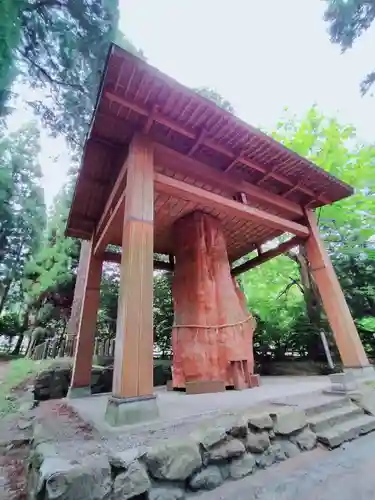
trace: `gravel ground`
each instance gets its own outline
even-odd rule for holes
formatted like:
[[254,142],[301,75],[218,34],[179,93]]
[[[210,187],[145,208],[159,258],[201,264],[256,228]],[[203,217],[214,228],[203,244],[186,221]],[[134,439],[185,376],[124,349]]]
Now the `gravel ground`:
[[260,471],[252,476],[237,482],[227,483],[214,491],[197,496],[197,500],[321,500],[373,500],[375,496],[375,432],[347,444],[331,452],[319,449],[301,455],[264,471]]

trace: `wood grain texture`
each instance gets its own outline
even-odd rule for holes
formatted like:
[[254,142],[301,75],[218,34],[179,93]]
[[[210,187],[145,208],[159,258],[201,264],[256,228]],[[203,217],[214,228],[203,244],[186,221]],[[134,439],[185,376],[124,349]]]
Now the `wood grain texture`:
[[369,366],[369,362],[365,352],[336,274],[328,254],[320,237],[314,213],[310,210],[306,210],[306,214],[311,233],[305,244],[306,252],[312,273],[318,288],[326,314],[330,324],[344,367],[348,368]]
[[230,362],[247,361],[248,374],[253,373],[252,337],[256,323],[247,310],[244,298],[231,276],[225,241],[219,222],[213,217],[201,212],[194,212],[179,220],[175,226],[175,270],[172,288],[175,316],[175,325],[172,333],[173,357],[173,383],[175,387],[185,387],[186,382],[222,381],[227,385],[233,385],[233,375]]
[[154,199],[153,186],[153,154],[152,145],[143,136],[135,136],[131,144],[127,161],[127,180],[122,241],[121,272],[117,322],[113,388],[113,394],[117,397],[129,397],[150,395],[153,391],[153,238],[153,203]]
[[71,383],[71,388],[89,387],[91,383],[91,373],[97,317],[100,299],[100,286],[102,270],[102,260],[93,255],[93,244],[91,241],[89,250],[88,263],[86,267],[86,274],[82,304],[80,311],[80,317],[75,352],[73,369]]

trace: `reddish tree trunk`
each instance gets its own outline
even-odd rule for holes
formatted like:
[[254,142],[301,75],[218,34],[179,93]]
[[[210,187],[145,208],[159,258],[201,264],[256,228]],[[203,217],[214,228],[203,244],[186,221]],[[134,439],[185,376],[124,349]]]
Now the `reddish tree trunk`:
[[255,321],[247,310],[245,298],[235,280],[231,277],[225,239],[219,221],[209,215],[199,212],[195,212],[178,220],[174,228],[174,238],[176,262],[172,289],[174,305],[175,323],[172,334],[173,358],[173,387],[184,387],[186,382],[195,381],[223,381],[226,386],[249,386],[249,375],[253,373],[253,358],[252,339],[255,326]]

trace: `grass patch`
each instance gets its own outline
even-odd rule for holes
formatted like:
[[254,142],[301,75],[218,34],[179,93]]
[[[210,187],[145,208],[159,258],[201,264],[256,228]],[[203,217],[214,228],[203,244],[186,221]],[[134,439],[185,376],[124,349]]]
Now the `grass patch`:
[[22,358],[11,361],[8,365],[4,378],[0,382],[0,418],[10,413],[17,411],[19,404],[17,400],[16,394],[12,394],[12,391],[28,379],[35,375],[50,364],[51,360],[36,361],[26,358]]

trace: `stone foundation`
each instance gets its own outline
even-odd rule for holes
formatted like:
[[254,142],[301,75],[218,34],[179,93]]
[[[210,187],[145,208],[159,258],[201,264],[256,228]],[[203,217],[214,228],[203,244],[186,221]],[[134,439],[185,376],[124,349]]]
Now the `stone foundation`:
[[147,494],[150,500],[183,499],[195,492],[214,489],[226,481],[237,480],[292,457],[304,451],[313,449],[316,445],[316,435],[308,428],[304,412],[287,408],[276,408],[273,413],[249,410],[238,415],[228,415],[225,420],[218,420],[217,426],[198,427],[187,436],[158,442],[147,448],[134,448],[112,451],[101,448],[100,452],[79,457],[59,454],[58,446],[35,436],[28,468],[28,500],[76,500],[83,497],[87,500],[126,499],[139,498],[138,495]]

